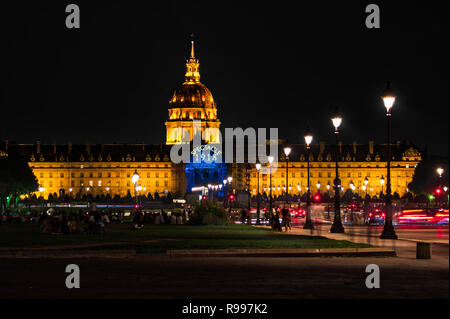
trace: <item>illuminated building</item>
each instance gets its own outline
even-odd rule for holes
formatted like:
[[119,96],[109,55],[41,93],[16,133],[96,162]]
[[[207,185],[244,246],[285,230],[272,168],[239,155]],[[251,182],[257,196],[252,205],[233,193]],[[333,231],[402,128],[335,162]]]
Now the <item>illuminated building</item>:
[[[251,194],[256,195],[257,176],[255,164],[251,164],[249,177],[248,164],[191,163],[187,164],[173,164],[170,160],[170,151],[171,145],[183,143],[183,128],[190,134],[189,142],[197,132],[193,132],[193,120],[201,120],[202,143],[218,143],[220,123],[217,114],[217,107],[211,92],[200,81],[199,63],[194,54],[194,45],[192,41],[190,57],[186,64],[185,82],[176,90],[169,102],[169,117],[166,123],[166,144],[155,145],[141,144],[75,144],[69,143],[64,145],[48,144],[16,144],[8,142],[0,144],[0,152],[7,153],[9,148],[18,148],[20,153],[26,157],[39,183],[45,190],[44,195],[45,199],[50,194],[90,194],[94,196],[105,194],[125,196],[134,193],[131,177],[136,169],[140,177],[137,186],[142,187],[142,194],[170,193],[182,196],[193,187],[211,184],[220,184],[228,175],[233,177],[231,188],[237,192],[245,190],[249,183]],[[386,176],[387,145],[376,145],[372,142],[361,144],[354,143],[350,145],[339,144],[339,172],[344,190],[350,188],[350,182],[354,183],[356,192],[363,196],[364,179],[368,179],[367,189],[374,189],[367,193],[372,196],[380,194],[382,187],[380,180],[382,175]],[[289,157],[289,185],[285,185],[286,173],[283,155],[283,142],[280,140],[278,168],[272,176],[273,194],[279,196],[287,186],[291,195],[304,194],[306,190],[306,153],[305,144],[291,145],[292,151]],[[392,145],[391,180],[393,195],[396,191],[401,196],[407,192],[407,186],[412,180],[416,166],[421,160],[420,152],[410,143],[397,143]],[[310,156],[310,178],[311,194],[317,192],[316,185],[332,185],[335,177],[335,145],[326,145],[321,141],[318,145],[311,145]],[[269,187],[269,176],[260,174],[260,194]],[[198,150],[192,150],[191,160]],[[324,187],[320,192],[326,192]]]
[[[202,134],[204,142],[209,143],[219,143],[219,134],[220,122],[217,116],[217,109],[216,104],[211,93],[205,85],[200,82],[199,61],[195,58],[194,51],[194,43],[192,40],[190,57],[186,63],[186,68],[185,81],[174,93],[169,102],[169,118],[166,123],[166,144],[180,144],[184,139],[188,140],[185,135],[187,131],[189,134],[189,141],[192,141],[194,134]],[[193,124],[193,120],[201,120],[201,126],[195,129],[202,131],[194,131]]]
[[[355,186],[355,192],[362,196],[366,193],[362,188],[366,176],[368,181],[367,188],[372,188],[373,192],[367,191],[368,196],[379,195],[382,190],[381,176],[386,177],[386,165],[387,145],[376,145],[371,141],[367,144],[356,144],[344,145],[339,142],[339,173],[341,181],[341,185],[345,190],[350,189],[351,181]],[[415,169],[421,160],[421,153],[409,142],[392,144],[391,177],[392,194],[397,193],[402,197],[407,191],[408,184],[412,181]],[[323,141],[318,144],[311,145],[310,154],[310,176],[311,194],[318,192],[317,183],[324,185],[332,185],[335,177],[335,145],[326,145]],[[290,145],[292,151],[289,157],[289,184],[290,190],[289,194],[294,195],[299,193],[303,195],[306,191],[307,179],[307,171],[306,146],[302,145]],[[286,185],[286,164],[283,152],[283,145],[279,145],[279,155],[278,168],[272,177],[272,184],[275,188],[274,195],[278,196],[283,194],[283,189]],[[240,185],[236,185],[237,188],[245,188],[244,178],[245,166],[241,165],[236,171],[236,182],[241,181]],[[256,187],[257,183],[256,169],[253,163],[251,176],[250,187],[253,194],[257,193]],[[264,188],[269,186],[267,175],[260,175],[260,193],[264,193]],[[331,188],[328,195],[334,196]],[[328,190],[320,189],[321,194]],[[301,188],[300,192],[297,185]],[[383,190],[385,194],[385,186]]]

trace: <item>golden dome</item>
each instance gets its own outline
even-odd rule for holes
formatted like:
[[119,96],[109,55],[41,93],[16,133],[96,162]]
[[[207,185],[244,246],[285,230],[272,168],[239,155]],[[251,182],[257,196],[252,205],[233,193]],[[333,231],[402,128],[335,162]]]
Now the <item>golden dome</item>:
[[185,81],[174,93],[169,103],[169,108],[217,108],[212,95],[212,94],[205,85],[200,82],[199,61],[195,58],[194,51],[194,43],[192,40],[191,45],[191,52],[190,57],[186,62],[186,68]]
[[199,82],[194,83],[183,83],[182,86],[175,91],[169,103],[169,108],[217,108],[213,98],[212,94],[206,86]]

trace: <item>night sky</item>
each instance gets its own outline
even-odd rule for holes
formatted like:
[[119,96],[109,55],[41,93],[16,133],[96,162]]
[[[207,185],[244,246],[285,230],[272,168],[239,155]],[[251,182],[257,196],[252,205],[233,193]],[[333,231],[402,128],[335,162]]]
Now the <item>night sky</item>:
[[[135,2],[131,1],[74,1],[19,1],[0,7],[0,105],[1,109],[0,138],[23,143],[35,143],[38,138],[44,143],[81,143],[88,140],[94,143],[161,143],[165,141],[165,121],[168,116],[168,102],[176,88],[184,81],[185,61],[188,57],[191,33],[195,34],[196,56],[200,61],[201,80],[212,92],[217,104],[222,127],[279,127],[279,137],[294,143],[303,143],[304,128],[309,123],[316,141],[335,142],[330,117],[338,105],[343,118],[341,139],[346,143],[386,142],[385,110],[380,97],[386,81],[390,80],[397,95],[397,102],[392,111],[392,142],[409,139],[421,148],[427,147],[430,153],[448,156],[449,88],[449,15],[448,1],[313,1],[314,5],[305,2],[255,1],[244,5],[240,2],[158,1]],[[381,8],[381,29],[366,29],[365,24],[365,5],[376,2]],[[81,29],[66,29],[65,24],[65,6],[70,3],[79,4],[81,11]]]

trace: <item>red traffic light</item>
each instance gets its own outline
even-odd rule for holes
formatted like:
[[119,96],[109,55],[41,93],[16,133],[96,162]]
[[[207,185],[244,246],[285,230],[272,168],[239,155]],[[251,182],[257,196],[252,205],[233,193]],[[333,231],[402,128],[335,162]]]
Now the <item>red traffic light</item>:
[[232,193],[229,197],[230,200],[234,200],[234,198],[235,198],[233,194]]
[[318,202],[319,200],[320,202],[321,196],[319,194],[315,194],[314,196],[314,200]]
[[435,194],[438,195],[440,195],[442,193],[442,189],[440,188],[436,188],[435,190]]
[[202,198],[203,201],[206,201],[207,198],[206,195],[203,195]]
[[138,203],[137,205],[136,203],[134,206],[135,209],[138,209],[139,207]]

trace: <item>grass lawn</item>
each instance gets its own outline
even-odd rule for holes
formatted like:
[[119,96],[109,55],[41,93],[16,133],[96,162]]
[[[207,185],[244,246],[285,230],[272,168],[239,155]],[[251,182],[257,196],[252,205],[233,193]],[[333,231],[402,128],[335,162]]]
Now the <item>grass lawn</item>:
[[112,224],[107,226],[105,233],[94,235],[90,234],[68,235],[57,234],[53,235],[40,233],[38,224],[3,224],[0,228],[0,250],[50,246],[76,250],[85,249],[100,249],[104,250],[119,249],[134,249],[157,250],[180,249],[219,249],[256,248],[260,249],[277,248],[335,248],[358,247],[370,247],[369,245],[328,239],[324,237],[294,235],[279,233],[266,229],[260,229],[244,225],[212,226],[166,225],[145,225],[144,230],[131,230],[131,224]]

